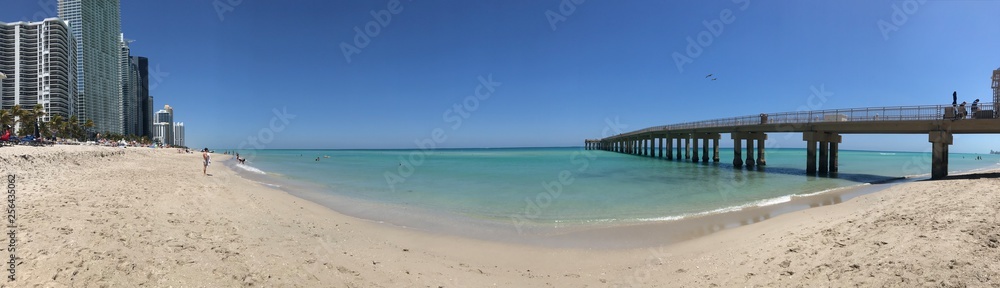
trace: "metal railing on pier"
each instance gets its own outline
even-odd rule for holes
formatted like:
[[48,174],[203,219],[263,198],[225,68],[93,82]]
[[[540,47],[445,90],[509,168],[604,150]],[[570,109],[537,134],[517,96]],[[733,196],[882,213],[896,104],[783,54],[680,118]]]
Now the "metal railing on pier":
[[974,107],[967,103],[963,110],[962,106],[942,105],[904,106],[856,108],[772,113],[766,113],[757,115],[699,121],[651,127],[623,134],[624,135],[639,134],[649,132],[709,128],[733,127],[740,126],[772,124],[808,124],[826,122],[852,122],[885,121],[935,120],[946,119],[992,119],[998,117],[994,103],[980,103]]

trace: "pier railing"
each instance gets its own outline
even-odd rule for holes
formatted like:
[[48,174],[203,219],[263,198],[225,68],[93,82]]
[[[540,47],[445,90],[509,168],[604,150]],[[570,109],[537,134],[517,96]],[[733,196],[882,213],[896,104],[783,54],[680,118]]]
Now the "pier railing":
[[806,124],[826,122],[850,122],[883,121],[933,120],[946,119],[961,119],[994,118],[998,116],[994,103],[981,103],[975,108],[978,112],[974,112],[970,102],[964,108],[964,116],[955,114],[962,111],[961,107],[949,105],[899,106],[837,109],[772,113],[765,113],[757,115],[699,121],[651,127],[627,133],[624,135],[660,131],[682,130],[691,129],[728,127],[770,124]]

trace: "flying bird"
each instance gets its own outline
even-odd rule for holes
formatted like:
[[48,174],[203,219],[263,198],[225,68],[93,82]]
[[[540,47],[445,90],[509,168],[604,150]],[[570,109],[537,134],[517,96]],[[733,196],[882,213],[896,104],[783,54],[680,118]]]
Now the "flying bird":
[[705,76],[705,78],[708,78],[714,75],[712,74],[707,74],[709,75]]
[[714,81],[718,79],[717,78],[713,78],[710,80]]

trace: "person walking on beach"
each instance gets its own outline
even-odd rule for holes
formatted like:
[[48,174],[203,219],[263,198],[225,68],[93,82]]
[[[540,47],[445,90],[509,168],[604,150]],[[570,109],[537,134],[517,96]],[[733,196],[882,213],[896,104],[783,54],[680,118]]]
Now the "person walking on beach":
[[202,152],[203,152],[203,161],[204,159],[203,166],[203,175],[207,175],[207,166],[209,166],[211,157],[208,151],[210,151],[206,148],[204,148]]

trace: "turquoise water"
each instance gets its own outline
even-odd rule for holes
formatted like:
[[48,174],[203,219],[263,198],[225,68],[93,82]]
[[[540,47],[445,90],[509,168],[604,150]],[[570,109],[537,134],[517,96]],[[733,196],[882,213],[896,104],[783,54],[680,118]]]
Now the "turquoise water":
[[[732,149],[721,149],[720,163],[696,163],[672,161],[603,151],[588,151],[581,148],[517,148],[513,149],[459,149],[437,150],[428,156],[417,150],[265,150],[240,152],[251,156],[245,169],[261,171],[275,178],[313,184],[323,193],[370,203],[384,204],[388,207],[402,207],[500,223],[525,223],[555,226],[594,223],[629,223],[676,219],[688,216],[785,202],[794,196],[930,173],[930,153],[849,151],[840,151],[840,170],[836,177],[805,176],[805,149],[770,149],[767,153],[767,166],[762,169],[732,169]],[[999,167],[1000,155],[950,154],[950,169],[954,172]],[[372,216],[382,212],[377,209],[367,209]],[[981,155],[985,160],[974,160]]]

